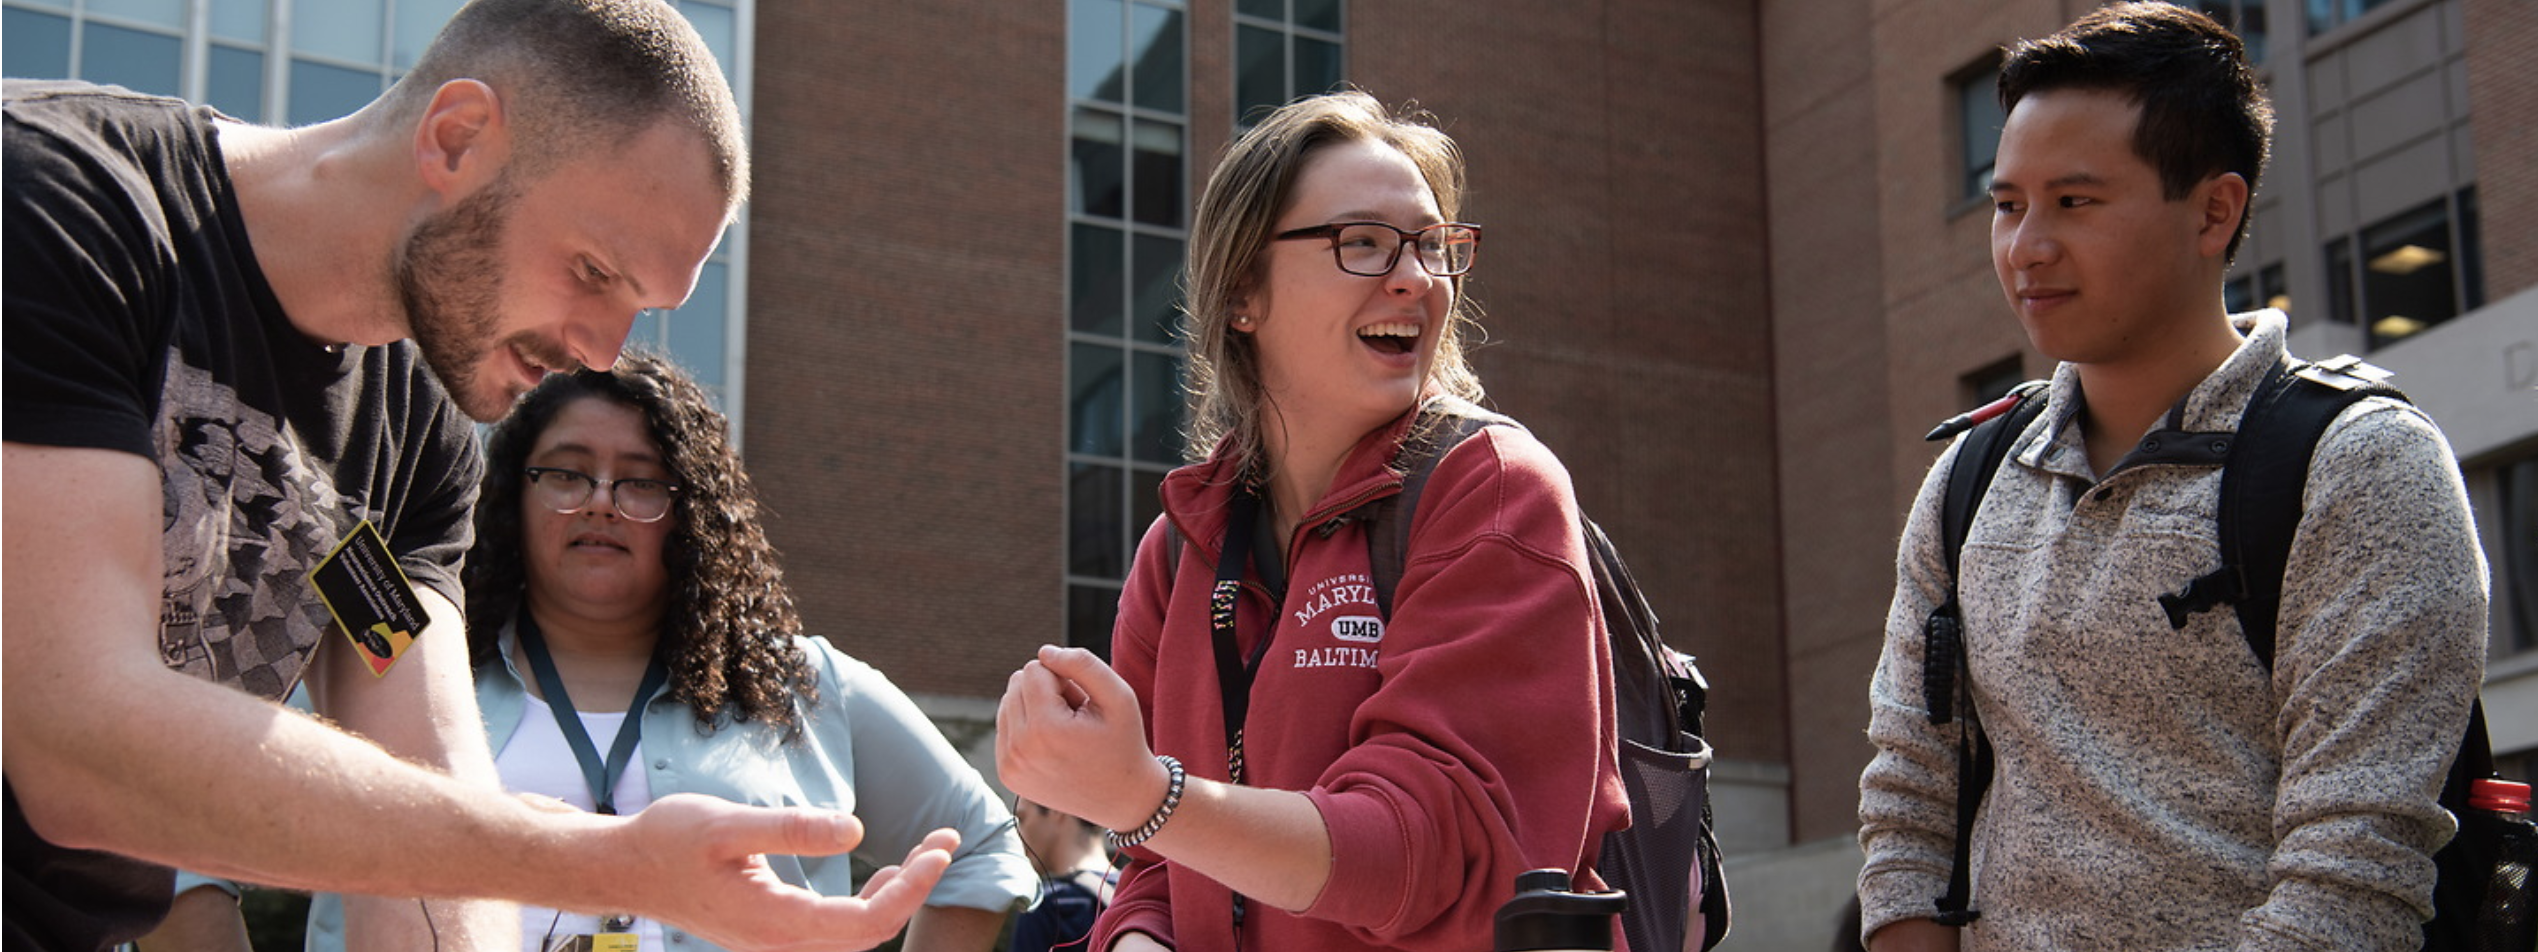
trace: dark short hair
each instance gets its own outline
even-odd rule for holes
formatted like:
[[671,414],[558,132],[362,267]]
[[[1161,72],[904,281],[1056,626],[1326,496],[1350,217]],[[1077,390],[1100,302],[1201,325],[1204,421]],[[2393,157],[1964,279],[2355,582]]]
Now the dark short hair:
[[487,83],[503,98],[514,129],[514,156],[526,175],[536,175],[572,157],[606,151],[668,119],[694,132],[709,149],[728,205],[744,202],[749,188],[749,163],[737,107],[719,64],[688,20],[660,0],[473,0],[458,11],[423,52],[413,70],[381,98],[395,118],[415,117],[440,86],[457,79],[475,79]]
[[719,715],[783,726],[788,737],[799,736],[800,711],[817,702],[816,677],[796,637],[802,626],[774,549],[761,528],[757,496],[726,434],[727,422],[701,386],[665,357],[632,349],[609,372],[586,369],[548,376],[487,434],[487,468],[476,513],[476,540],[465,565],[469,637],[475,665],[498,663],[499,633],[521,607],[527,581],[521,546],[521,505],[528,454],[563,408],[589,397],[636,409],[681,489],[673,498],[674,525],[664,552],[671,593],[660,627],[660,651],[671,672],[666,694],[689,705],[702,724],[713,725]]
[[[2117,91],[2141,107],[2133,138],[2134,152],[2158,171],[2166,199],[2183,199],[2204,179],[2223,172],[2240,174],[2253,194],[2268,159],[2274,113],[2237,36],[2202,13],[2166,2],[2125,2],[2099,8],[2049,37],[2019,42],[2008,49],[1999,77],[1999,98],[2005,114],[2031,93],[2066,88]],[[2226,251],[2233,259],[2253,217],[2251,200]]]

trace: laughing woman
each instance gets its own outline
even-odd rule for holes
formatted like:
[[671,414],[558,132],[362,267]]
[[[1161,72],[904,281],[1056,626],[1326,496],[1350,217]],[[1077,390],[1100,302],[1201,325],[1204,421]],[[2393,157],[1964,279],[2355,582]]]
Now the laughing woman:
[[[1460,347],[1466,281],[1481,229],[1458,221],[1464,172],[1455,144],[1439,130],[1354,92],[1304,99],[1272,114],[1233,144],[1207,184],[1191,233],[1187,308],[1195,418],[1188,465],[1164,480],[1163,515],[1146,533],[1122,595],[1111,666],[1078,649],[1046,648],[1012,678],[999,712],[999,774],[1018,794],[1109,827],[1132,860],[1090,946],[1095,952],[1392,949],[1466,952],[1491,946],[1492,915],[1522,870],[1560,867],[1589,889],[1602,836],[1627,822],[1607,702],[1612,690],[1570,478],[1549,451],[1518,428],[1489,427],[1439,460],[1418,506],[1388,622],[1375,622],[1368,538],[1352,513],[1401,491],[1400,448],[1455,403],[1482,395]],[[1210,612],[1219,575],[1240,581],[1237,593]]]

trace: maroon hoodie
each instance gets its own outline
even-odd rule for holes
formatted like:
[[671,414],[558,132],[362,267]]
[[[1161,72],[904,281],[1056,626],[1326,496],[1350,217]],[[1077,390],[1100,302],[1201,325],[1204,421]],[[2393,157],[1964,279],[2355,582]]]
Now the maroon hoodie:
[[[1610,664],[1569,475],[1549,450],[1521,429],[1489,427],[1441,459],[1417,507],[1391,621],[1377,621],[1363,523],[1343,516],[1402,487],[1390,464],[1410,415],[1360,441],[1289,543],[1282,600],[1270,591],[1257,564],[1248,571],[1235,625],[1246,657],[1262,636],[1274,637],[1253,683],[1245,733],[1247,783],[1307,793],[1326,821],[1334,865],[1321,894],[1298,915],[1248,901],[1242,950],[1386,949],[1484,952],[1492,946],[1493,916],[1521,870],[1570,869],[1584,888],[1601,888],[1593,869],[1603,834],[1627,825],[1627,806],[1616,764]],[[1164,515],[1145,535],[1123,593],[1113,647],[1115,668],[1137,692],[1153,750],[1178,757],[1194,775],[1225,779],[1225,735],[1208,610],[1235,468],[1221,447],[1215,459],[1171,472],[1162,486]],[[1183,952],[1233,952],[1230,894],[1222,885],[1139,848],[1093,938],[1098,952],[1127,930],[1148,932]],[[1184,550],[1169,554],[1167,524],[1178,531]]]

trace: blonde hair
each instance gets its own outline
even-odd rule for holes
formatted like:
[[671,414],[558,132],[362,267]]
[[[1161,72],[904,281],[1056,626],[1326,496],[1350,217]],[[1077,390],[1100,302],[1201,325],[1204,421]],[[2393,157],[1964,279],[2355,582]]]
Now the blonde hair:
[[[1395,113],[1363,91],[1351,90],[1304,98],[1277,109],[1230,145],[1208,180],[1191,231],[1185,273],[1185,322],[1191,419],[1186,433],[1185,454],[1192,463],[1205,459],[1217,444],[1231,436],[1239,471],[1256,478],[1268,471],[1261,431],[1265,399],[1255,338],[1229,329],[1235,304],[1263,280],[1261,259],[1275,222],[1288,207],[1300,169],[1314,149],[1337,143],[1369,140],[1394,147],[1412,161],[1429,187],[1445,220],[1458,218],[1465,188],[1463,159],[1453,139],[1433,125],[1433,115],[1410,108]],[[1477,402],[1483,397],[1480,381],[1468,364],[1461,331],[1477,318],[1457,279],[1455,299],[1441,329],[1425,391],[1439,391]]]

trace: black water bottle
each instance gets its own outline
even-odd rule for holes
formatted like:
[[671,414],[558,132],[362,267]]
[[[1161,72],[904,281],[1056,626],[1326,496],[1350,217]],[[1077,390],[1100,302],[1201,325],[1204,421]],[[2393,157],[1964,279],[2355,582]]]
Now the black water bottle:
[[2497,779],[2478,779],[2471,782],[2469,796],[2470,815],[2461,818],[2460,836],[2478,836],[2491,843],[2492,859],[2479,914],[2477,945],[2478,952],[2526,952],[2538,947],[2538,889],[2532,880],[2538,866],[2538,826],[2530,820],[2530,785]]
[[1620,891],[1585,893],[1573,892],[1567,870],[1543,869],[1522,872],[1515,881],[1515,894],[1496,912],[1494,952],[1611,952],[1614,948],[1614,929],[1617,915],[1626,907],[1626,896]]

